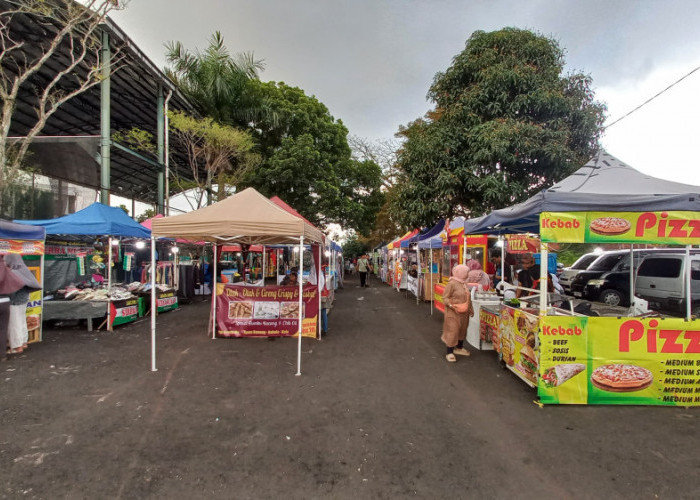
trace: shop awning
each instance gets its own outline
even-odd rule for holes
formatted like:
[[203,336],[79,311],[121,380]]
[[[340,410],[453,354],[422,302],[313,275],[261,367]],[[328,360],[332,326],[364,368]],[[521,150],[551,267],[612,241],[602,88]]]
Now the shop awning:
[[418,232],[417,228],[415,230],[407,232],[407,233],[388,244],[387,247],[390,250],[397,249],[395,248],[400,248],[402,242],[418,233]]
[[46,231],[43,227],[36,227],[36,226],[2,220],[0,220],[0,239],[11,240],[25,240],[30,241],[43,240],[45,239]]
[[700,187],[667,181],[649,176],[638,171],[602,150],[597,156],[569,177],[523,202],[468,221],[465,225],[467,234],[482,234],[539,233],[539,216],[541,212],[638,212],[674,210],[683,211],[700,211]]
[[302,218],[289,212],[265,197],[253,188],[249,188],[222,201],[186,214],[152,220],[153,235],[157,237],[178,237],[195,241],[201,240],[219,243],[268,244],[296,244],[303,235],[306,243],[322,243],[324,234]]
[[78,212],[54,219],[44,220],[20,220],[14,222],[36,226],[42,226],[48,235],[65,234],[65,235],[110,236],[145,238],[150,238],[150,231],[133,220],[120,208],[107,206],[96,202]]

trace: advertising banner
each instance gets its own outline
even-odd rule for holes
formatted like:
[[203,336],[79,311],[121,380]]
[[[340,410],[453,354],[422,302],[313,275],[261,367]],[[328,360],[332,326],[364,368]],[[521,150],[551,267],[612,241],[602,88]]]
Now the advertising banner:
[[494,349],[500,354],[499,323],[499,316],[497,312],[493,312],[482,306],[479,310],[479,323],[480,341],[483,343],[491,343]]
[[700,220],[698,212],[676,211],[662,212],[578,212],[562,213],[542,212],[540,216],[540,236],[543,242],[590,243],[623,243],[673,244],[678,245],[697,244],[700,239]]
[[417,277],[414,277],[409,274],[406,278],[407,286],[407,290],[415,296],[418,297],[419,292],[418,289],[418,285],[419,281]]
[[538,392],[541,402],[548,404],[620,404],[645,405],[700,406],[700,320],[688,321],[678,318],[549,317],[543,319],[540,337],[540,377]]
[[4,240],[0,240],[0,255],[5,254],[38,255],[44,254],[44,241],[13,240]]
[[433,301],[435,309],[443,313],[445,312],[444,300],[443,297],[445,286],[439,283],[434,285]]
[[[28,343],[37,342],[41,340],[42,316],[43,308],[43,291],[41,290],[30,292],[26,312],[26,318],[28,333]],[[32,266],[28,266],[29,271],[33,274],[39,283],[42,283],[41,274],[42,271],[40,266]]]
[[[260,287],[217,284],[217,337],[272,337],[297,336],[298,326],[299,288],[295,286],[272,286]],[[318,291],[316,285],[304,285],[302,296],[303,311],[302,336],[316,338],[319,312]]]
[[508,253],[522,254],[523,253],[538,253],[540,250],[540,242],[538,238],[532,236],[517,234],[512,235],[506,235],[506,249]]
[[109,305],[111,309],[111,326],[115,326],[134,321],[138,318],[139,309],[138,304],[138,297],[133,297],[133,298],[111,301]]
[[525,310],[502,305],[500,312],[500,346],[502,359],[508,368],[529,385],[533,387],[537,386],[538,355],[536,350],[539,321],[536,311],[530,312]]

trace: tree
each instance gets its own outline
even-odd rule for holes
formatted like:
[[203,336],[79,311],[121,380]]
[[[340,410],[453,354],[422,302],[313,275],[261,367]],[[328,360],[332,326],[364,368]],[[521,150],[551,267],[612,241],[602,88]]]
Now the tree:
[[218,186],[217,197],[220,201],[228,195],[225,186],[237,186],[249,170],[255,167],[258,161],[257,155],[253,154],[254,140],[249,132],[217,123],[211,118],[198,119],[178,111],[170,111],[169,122],[173,139],[180,142],[186,149],[193,180],[188,182],[175,177],[173,183],[183,191],[195,188],[195,197],[194,204],[188,197],[187,199],[193,209],[197,209],[202,206],[205,194],[212,189],[212,179],[217,178],[223,181]]
[[205,115],[220,123],[241,127],[246,127],[252,122],[263,119],[274,119],[274,114],[269,107],[269,103],[256,92],[256,88],[250,82],[258,79],[259,72],[264,69],[264,61],[255,59],[253,53],[240,53],[232,56],[226,48],[222,34],[217,31],[210,38],[208,47],[204,52],[187,50],[180,42],[169,42],[166,46],[167,50],[166,57],[170,67],[165,69],[166,74],[191,101],[196,104]]
[[157,212],[153,209],[146,209],[145,211],[136,218],[137,222],[141,223],[148,219],[155,217],[156,213]]
[[[105,20],[110,11],[123,7],[124,2],[116,0],[87,0],[81,3],[70,0],[30,0],[14,1],[6,0],[0,7],[0,99],[2,107],[0,119],[0,196],[1,199],[17,180],[30,144],[41,131],[50,117],[61,105],[100,82],[104,62],[100,56],[100,42],[97,29]],[[35,104],[36,122],[21,140],[11,143],[8,139],[18,97],[23,90],[32,91]],[[39,44],[19,31],[17,20],[31,18],[44,37]],[[49,66],[51,70],[49,80],[38,84],[33,79],[40,71]],[[118,51],[113,54],[111,64],[112,72],[119,68],[122,56]],[[59,50],[65,55],[61,58],[55,57]]]
[[373,162],[380,166],[382,173],[382,183],[384,188],[388,190],[394,186],[399,173],[397,169],[397,153],[400,147],[399,141],[392,139],[386,139],[372,140],[354,135],[348,136],[348,143],[351,149],[353,159],[360,161],[368,160]]
[[369,251],[369,246],[364,242],[360,240],[356,234],[352,234],[346,241],[342,246],[343,250],[343,256],[346,258],[355,258],[361,256]]
[[120,208],[128,215],[129,215],[129,209],[123,204],[121,204],[117,207]]
[[606,108],[594,100],[590,77],[579,73],[563,76],[564,53],[555,40],[525,30],[506,28],[496,32],[475,31],[447,70],[436,75],[427,96],[436,106],[425,116],[400,129],[399,135],[406,139],[398,154],[400,173],[396,200],[391,210],[409,226],[430,225],[438,218],[458,215],[474,216],[521,201],[568,175],[589,159],[597,150]]
[[372,228],[375,215],[383,203],[383,195],[381,191],[381,167],[369,159],[361,161],[351,158],[347,137],[348,132],[341,120],[335,120],[326,107],[314,97],[307,96],[301,89],[288,86],[283,83],[258,83],[258,93],[266,98],[277,115],[277,121],[261,120],[255,123],[255,132],[258,139],[263,162],[247,176],[246,183],[268,196],[278,195],[313,223],[318,224],[338,223],[347,228],[354,228],[365,234]]

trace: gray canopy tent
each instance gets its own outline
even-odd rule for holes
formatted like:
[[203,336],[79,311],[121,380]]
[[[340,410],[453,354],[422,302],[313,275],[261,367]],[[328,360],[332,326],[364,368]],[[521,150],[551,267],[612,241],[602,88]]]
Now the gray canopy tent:
[[[602,150],[593,159],[571,175],[551,187],[520,203],[465,222],[465,234],[489,234],[540,233],[540,213],[545,212],[636,212],[659,211],[687,211],[700,212],[700,187],[659,179],[642,173]],[[630,293],[633,301],[633,260],[630,267]],[[546,280],[546,266],[541,266],[542,288]],[[547,253],[544,245],[542,253]],[[540,258],[545,261],[546,255]]]

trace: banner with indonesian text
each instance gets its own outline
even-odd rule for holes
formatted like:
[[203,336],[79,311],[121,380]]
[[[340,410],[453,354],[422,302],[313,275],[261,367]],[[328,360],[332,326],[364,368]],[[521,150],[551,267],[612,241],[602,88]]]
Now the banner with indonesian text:
[[[294,336],[298,333],[299,290],[298,286],[267,286],[263,287],[217,284],[217,308],[216,321],[218,337],[273,337]],[[317,287],[313,285],[304,285],[302,296],[302,336],[317,338],[319,308],[319,299]]]
[[700,320],[686,321],[680,318],[632,318],[547,316],[542,319],[540,335],[540,359],[538,393],[541,402],[547,404],[607,404],[700,406]]
[[596,243],[628,243],[673,244],[677,245],[700,244],[700,212],[668,211],[666,212],[571,212],[567,213],[541,212],[540,217],[540,237],[543,242]]

